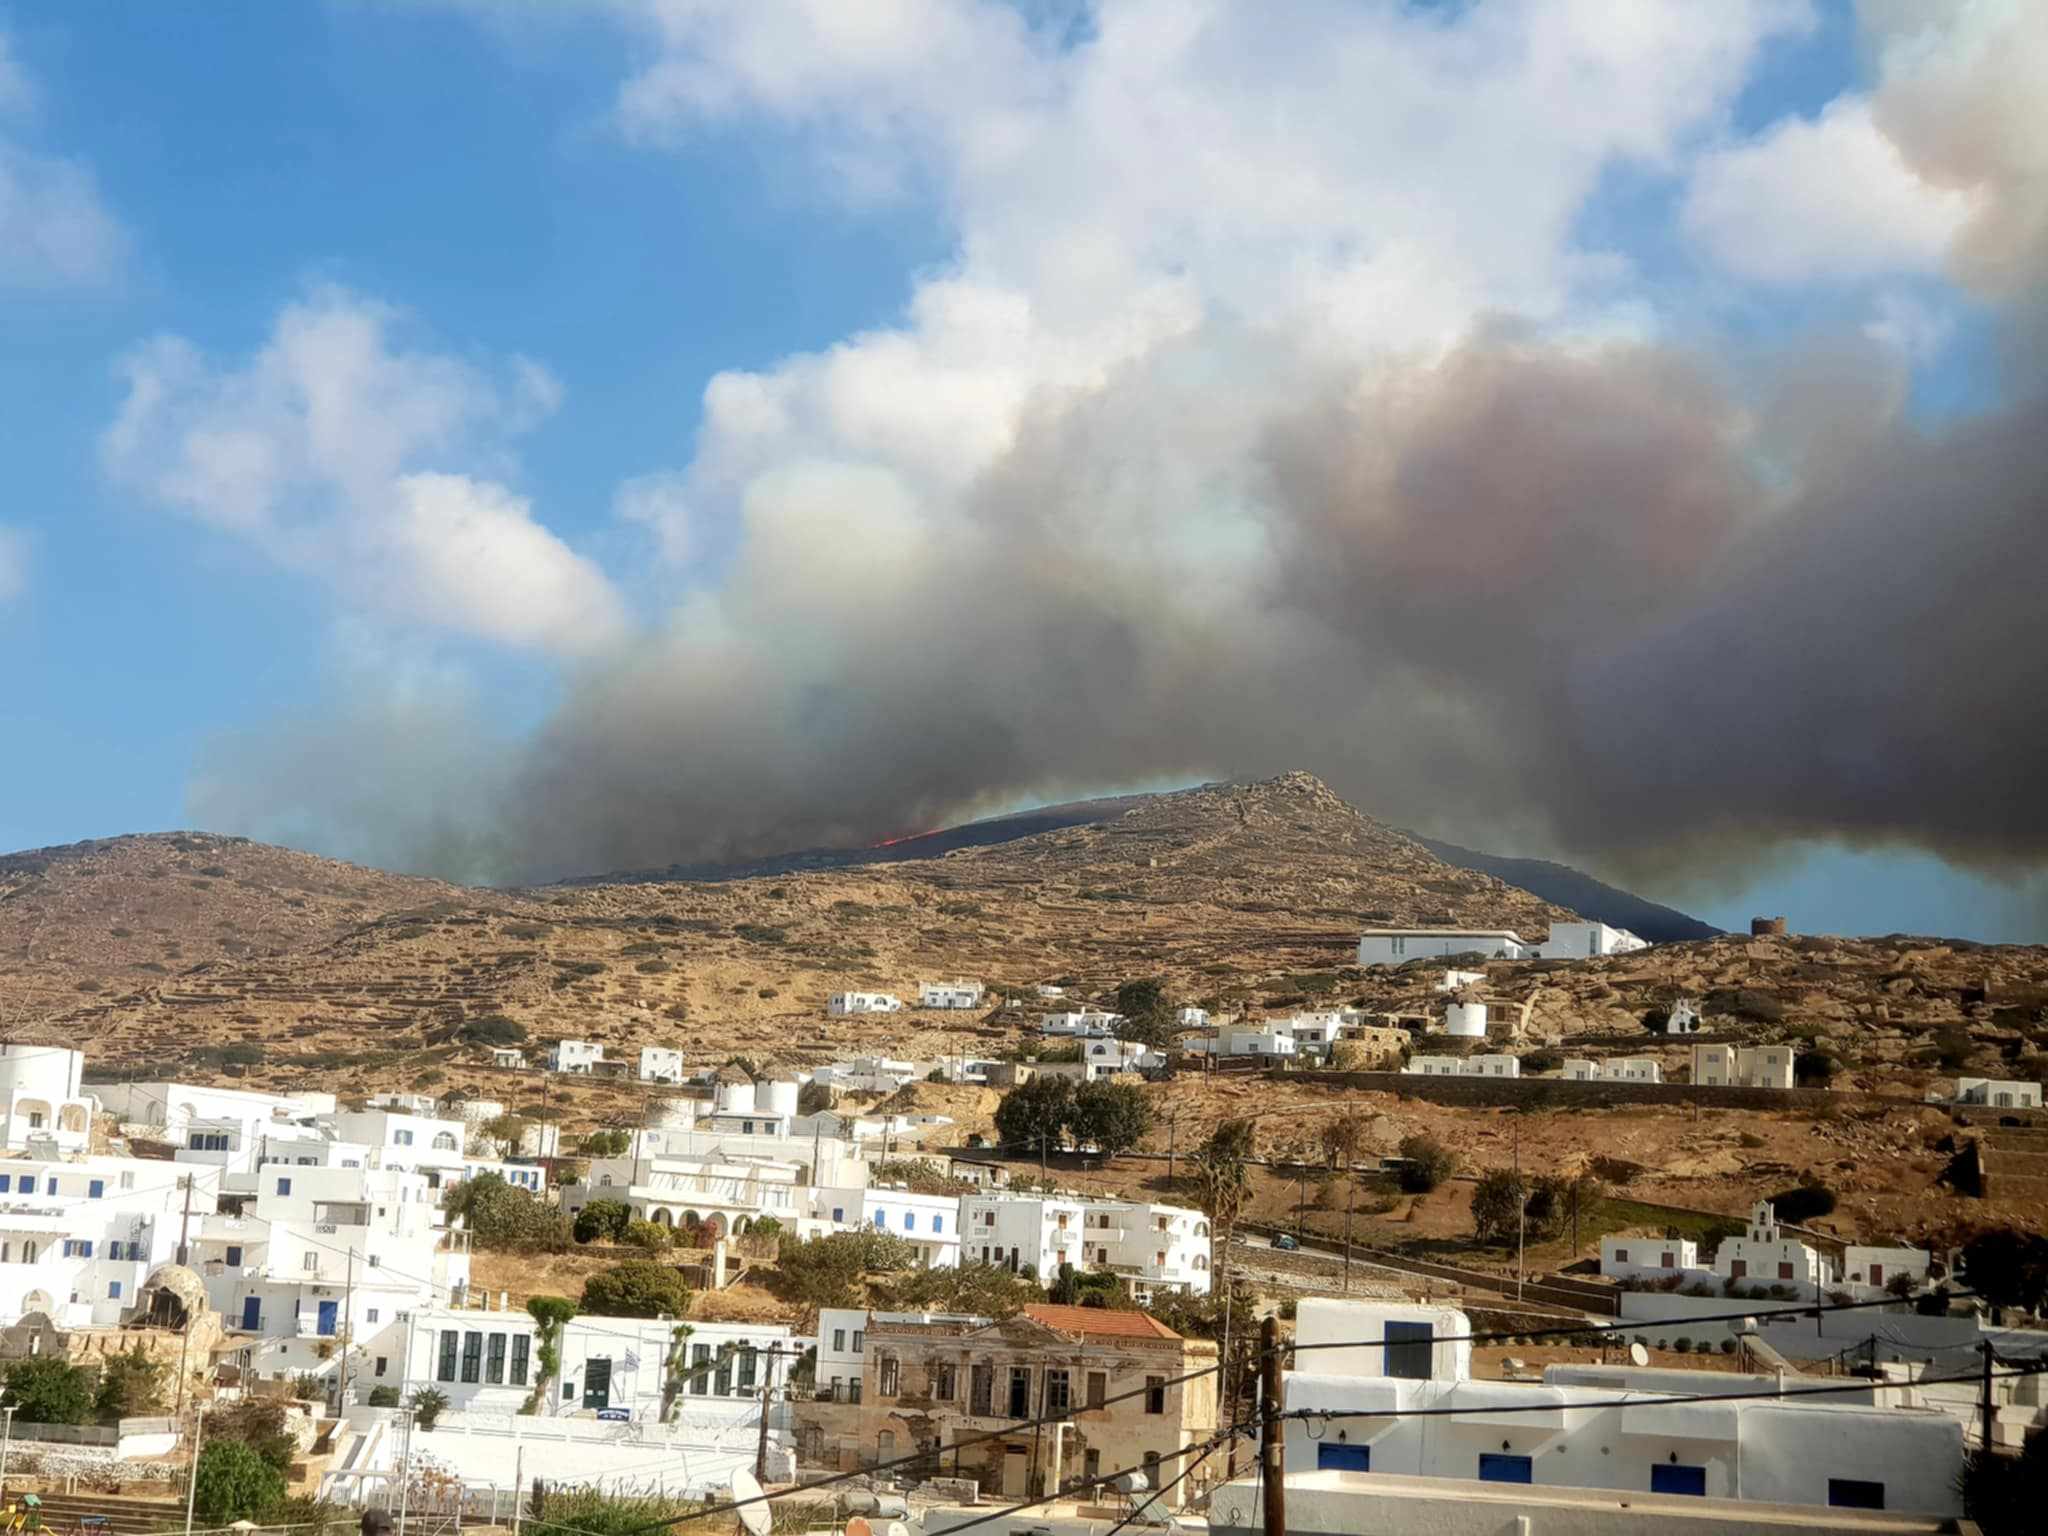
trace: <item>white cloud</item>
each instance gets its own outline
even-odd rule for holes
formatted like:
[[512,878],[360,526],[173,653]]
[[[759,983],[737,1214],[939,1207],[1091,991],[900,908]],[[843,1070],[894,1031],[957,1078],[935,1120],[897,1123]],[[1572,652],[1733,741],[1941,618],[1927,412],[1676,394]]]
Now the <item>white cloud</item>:
[[[21,596],[27,587],[29,554],[26,534],[20,530],[0,523],[0,605]],[[4,57],[0,57],[0,63],[4,63]]]
[[2048,114],[2041,106],[2042,81],[2048,78],[2048,8],[2033,0],[1862,0],[1858,16],[1877,70],[1872,90],[1838,96],[1814,119],[1783,119],[1753,138],[1701,158],[1685,205],[1685,225],[1711,256],[1737,275],[1770,282],[1868,278],[1942,271],[1990,297],[2004,298],[2037,281],[2048,252]]
[[1724,268],[1753,281],[1785,283],[1936,271],[1972,211],[1969,193],[1928,184],[1913,172],[1895,144],[1880,129],[1867,98],[1837,98],[1815,119],[1784,119],[1757,139],[1701,157],[1681,215],[1686,228]]
[[0,288],[102,284],[117,274],[126,251],[126,238],[119,224],[103,205],[91,169],[81,161],[36,149],[26,141],[26,132],[40,99],[34,84],[13,53],[7,35],[0,31]]
[[453,357],[394,344],[402,317],[390,307],[330,286],[284,308],[263,348],[240,365],[212,363],[182,337],[160,337],[135,350],[119,367],[129,393],[101,443],[105,463],[115,479],[212,526],[250,540],[283,565],[315,575],[364,609],[501,643],[575,655],[602,649],[624,633],[623,606],[600,570],[533,519],[529,503],[485,476],[509,468],[508,439],[539,421],[559,401],[560,387],[537,363],[517,358],[497,374]]
[[649,528],[662,561],[672,565],[681,565],[692,550],[689,477],[670,471],[636,477],[623,482],[615,495],[614,514],[620,518]]

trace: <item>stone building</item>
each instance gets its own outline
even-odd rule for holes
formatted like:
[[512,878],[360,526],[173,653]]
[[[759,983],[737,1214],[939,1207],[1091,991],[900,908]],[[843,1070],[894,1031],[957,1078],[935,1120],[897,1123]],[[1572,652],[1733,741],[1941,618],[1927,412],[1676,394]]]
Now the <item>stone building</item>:
[[[1183,1382],[1178,1379],[1216,1363],[1215,1343],[1183,1338],[1145,1313],[1041,1304],[997,1323],[871,1321],[864,1340],[860,1454],[875,1461],[924,1451],[928,1475],[977,1477],[986,1490],[1013,1498],[1132,1468],[1152,1468],[1151,1487],[1174,1477],[1185,1463],[1175,1456],[1215,1432],[1218,1396],[1214,1374]],[[1020,1420],[1058,1415],[1065,1420],[1005,1435],[998,1432]],[[1195,1492],[1193,1478],[1178,1487],[1168,1501],[1176,1508]]]

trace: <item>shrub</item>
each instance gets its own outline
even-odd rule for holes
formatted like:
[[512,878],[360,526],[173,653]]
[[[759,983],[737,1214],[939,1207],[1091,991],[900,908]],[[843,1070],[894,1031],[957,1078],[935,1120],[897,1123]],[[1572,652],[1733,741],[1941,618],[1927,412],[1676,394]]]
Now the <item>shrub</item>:
[[193,1479],[192,1500],[195,1515],[208,1526],[218,1528],[234,1522],[262,1520],[284,1502],[287,1489],[285,1475],[248,1444],[234,1440],[214,1440],[201,1450]]
[[1693,1343],[1689,1336],[1679,1336],[1673,1342],[1673,1349],[1680,1354],[1692,1352]]
[[512,1185],[493,1172],[472,1177],[451,1190],[446,1205],[451,1214],[461,1215],[474,1241],[479,1247],[556,1251],[568,1246],[569,1223],[559,1210],[526,1190]]
[[393,1384],[380,1384],[372,1387],[368,1397],[368,1405],[372,1407],[399,1407],[401,1400],[399,1389]]
[[650,1260],[634,1260],[614,1266],[585,1280],[580,1310],[587,1314],[652,1318],[663,1314],[680,1317],[687,1313],[691,1292],[678,1269]]
[[623,1234],[624,1242],[652,1253],[669,1248],[673,1240],[673,1232],[669,1227],[647,1220],[635,1219],[629,1221]]
[[95,1405],[95,1381],[92,1373],[55,1356],[37,1356],[13,1361],[5,1367],[4,1391],[0,1391],[0,1400],[16,1409],[16,1415],[23,1423],[82,1424],[92,1421]]
[[281,1400],[274,1398],[244,1398],[236,1401],[216,1405],[207,1415],[205,1435],[215,1441],[235,1440],[247,1445],[282,1474],[287,1474],[298,1449],[296,1440],[286,1429],[286,1407]]
[[609,1157],[625,1155],[631,1148],[631,1134],[623,1129],[609,1129],[591,1132],[584,1137],[578,1147],[579,1152],[589,1157]]
[[1729,1337],[1722,1340],[1719,1346],[1720,1352],[1726,1355],[1732,1355],[1736,1352],[1737,1344],[1735,1338]]
[[424,1431],[432,1431],[441,1413],[446,1410],[449,1400],[445,1393],[431,1386],[423,1386],[414,1390],[409,1403],[417,1427]]
[[1400,1187],[1405,1193],[1422,1194],[1435,1189],[1452,1175],[1456,1168],[1456,1156],[1432,1137],[1418,1134],[1405,1137],[1399,1145],[1399,1155],[1405,1160],[1396,1177]]
[[1553,1048],[1542,1048],[1523,1054],[1519,1059],[1520,1070],[1525,1073],[1537,1073],[1561,1070],[1565,1059],[1562,1052]]
[[618,1241],[625,1237],[633,1218],[631,1208],[623,1202],[599,1198],[584,1206],[575,1216],[572,1233],[577,1242]]
[[107,1356],[95,1395],[95,1412],[102,1421],[112,1423],[122,1418],[159,1414],[164,1408],[166,1363],[149,1356],[138,1341],[128,1349]]
[[490,1015],[466,1021],[458,1031],[457,1039],[465,1043],[487,1046],[508,1046],[520,1044],[526,1040],[527,1033],[523,1025],[512,1019],[501,1015]]

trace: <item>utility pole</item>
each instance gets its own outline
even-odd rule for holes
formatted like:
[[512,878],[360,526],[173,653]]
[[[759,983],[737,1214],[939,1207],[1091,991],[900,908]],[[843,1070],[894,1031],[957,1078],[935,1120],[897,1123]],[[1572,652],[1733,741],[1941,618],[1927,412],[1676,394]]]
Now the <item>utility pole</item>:
[[11,1447],[11,1429],[16,1411],[16,1405],[6,1405],[0,1412],[4,1414],[4,1430],[0,1430],[0,1499],[4,1499],[6,1470],[9,1451]]
[[181,1267],[189,1264],[189,1251],[188,1244],[193,1174],[188,1172],[181,1181],[184,1189],[183,1212],[181,1219],[180,1239],[177,1251],[177,1262]]
[[771,1354],[769,1364],[761,1389],[761,1414],[754,1471],[757,1482],[765,1479],[768,1442],[770,1396],[773,1373],[773,1355]]
[[1352,1223],[1355,1204],[1355,1168],[1347,1162],[1343,1270],[1343,1294],[1348,1296],[1351,1267]]
[[1169,1120],[1168,1187],[1172,1188],[1174,1184],[1175,1157],[1177,1138],[1177,1123],[1179,1110],[1177,1105]]
[[338,1403],[338,1412],[346,1413],[347,1402],[350,1341],[352,1337],[352,1299],[354,1250],[352,1244],[347,1251],[342,1323],[339,1342],[340,1353]]
[[196,1405],[184,1529],[185,1536],[191,1536],[193,1526],[196,1479],[203,1437],[205,1405]]
[[1992,1345],[1988,1340],[1979,1345],[1982,1355],[1981,1401],[1980,1410],[1980,1437],[1982,1449],[1987,1457],[1992,1452],[1994,1411],[1993,1390],[1993,1372],[1994,1354]]
[[1038,1134],[1041,1174],[1041,1185],[1048,1182],[1046,1132],[1042,1127]]
[[410,1441],[414,1412],[408,1403],[400,1407],[401,1445],[398,1472],[400,1485],[399,1506],[397,1521],[397,1536],[404,1536],[406,1517],[409,1499],[410,1473]]
[[523,1507],[526,1493],[523,1476],[523,1441],[518,1443],[515,1455],[514,1501],[512,1511],[512,1536],[520,1536]]
[[1518,1117],[1514,1133],[1514,1175],[1518,1206],[1516,1289],[1516,1300],[1521,1302],[1523,1295],[1525,1253],[1527,1192],[1522,1183],[1521,1168],[1519,1154],[1520,1126]]
[[1306,1181],[1307,1166],[1305,1160],[1300,1164],[1299,1193],[1297,1208],[1297,1242],[1305,1237]]
[[1280,1394],[1282,1377],[1277,1317],[1270,1315],[1264,1319],[1261,1329],[1262,1363],[1260,1460],[1263,1495],[1263,1536],[1287,1536]]

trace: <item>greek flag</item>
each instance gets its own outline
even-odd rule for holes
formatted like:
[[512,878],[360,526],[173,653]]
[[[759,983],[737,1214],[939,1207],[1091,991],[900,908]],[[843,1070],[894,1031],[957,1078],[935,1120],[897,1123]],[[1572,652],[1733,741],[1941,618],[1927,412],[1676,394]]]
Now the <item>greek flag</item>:
[[630,1371],[637,1371],[640,1362],[636,1354],[629,1350],[623,1355],[622,1362],[623,1369]]

